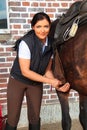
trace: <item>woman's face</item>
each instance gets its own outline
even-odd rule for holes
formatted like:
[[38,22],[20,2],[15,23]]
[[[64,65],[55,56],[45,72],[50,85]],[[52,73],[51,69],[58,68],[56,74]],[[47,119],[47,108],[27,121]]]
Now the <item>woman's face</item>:
[[33,30],[34,30],[37,37],[44,43],[46,40],[47,35],[49,34],[50,26],[49,22],[45,19],[41,20],[40,20],[33,26]]

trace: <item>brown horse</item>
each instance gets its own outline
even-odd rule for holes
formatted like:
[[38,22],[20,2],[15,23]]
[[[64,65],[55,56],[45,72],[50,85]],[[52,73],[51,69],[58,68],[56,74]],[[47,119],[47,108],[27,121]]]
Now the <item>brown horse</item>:
[[[61,42],[63,43],[58,43],[58,39],[56,38],[53,45],[55,56],[55,64],[54,71],[55,77],[56,77],[64,82],[67,81],[70,83],[71,87],[71,89],[73,89],[77,91],[79,95],[79,112],[80,110],[79,116],[80,122],[83,128],[83,130],[87,130],[87,23],[84,24],[80,26],[79,27],[74,37],[73,37],[68,40]],[[57,91],[58,96],[60,101],[62,113],[62,126],[63,130],[70,130],[71,128],[71,118],[69,112],[69,105],[68,100],[69,92],[65,93],[62,93]],[[58,18],[57,20],[53,22],[50,34],[51,37],[53,37],[58,26],[57,25],[59,21]]]

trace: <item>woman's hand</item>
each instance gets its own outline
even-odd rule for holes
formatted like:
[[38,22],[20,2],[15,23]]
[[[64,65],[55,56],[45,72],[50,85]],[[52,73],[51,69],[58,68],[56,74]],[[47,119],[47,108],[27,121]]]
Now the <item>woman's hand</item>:
[[55,78],[54,78],[51,85],[53,86],[51,87],[53,87],[57,90],[63,92],[67,92],[69,90],[70,86],[70,84],[68,82],[63,85],[62,86],[62,82],[59,80]]
[[66,83],[62,86],[57,89],[59,91],[63,92],[67,92],[70,88],[70,84],[68,82]]
[[55,89],[59,89],[59,86],[63,85],[61,84],[63,83],[59,80],[55,78],[50,79],[51,81],[52,88],[53,86]]

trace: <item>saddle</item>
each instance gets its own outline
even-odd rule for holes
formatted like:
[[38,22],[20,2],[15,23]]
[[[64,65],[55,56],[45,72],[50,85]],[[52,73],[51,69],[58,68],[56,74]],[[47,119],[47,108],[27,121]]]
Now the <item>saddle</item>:
[[87,0],[82,0],[84,1],[78,1],[72,4],[71,6],[66,13],[61,16],[56,26],[55,32],[54,34],[54,38],[57,44],[57,45],[63,43],[63,42],[68,40],[73,37],[74,37],[77,31],[79,26],[81,26],[86,23],[87,23]]

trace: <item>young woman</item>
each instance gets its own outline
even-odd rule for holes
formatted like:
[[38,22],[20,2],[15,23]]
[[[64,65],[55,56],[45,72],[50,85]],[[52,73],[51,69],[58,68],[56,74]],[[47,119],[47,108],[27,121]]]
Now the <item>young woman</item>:
[[9,81],[7,89],[7,101],[8,117],[5,130],[16,130],[20,115],[21,108],[24,95],[25,94],[26,95],[27,103],[27,112],[29,123],[29,130],[40,130],[40,112],[41,104],[43,89],[43,83],[47,83],[49,84],[56,89],[57,89],[60,91],[64,92],[68,90],[70,86],[69,83],[67,83],[61,87],[61,89],[60,90],[59,85],[63,84],[57,79],[55,79],[52,73],[51,67],[52,63],[53,54],[52,49],[52,39],[48,37],[49,32],[51,23],[50,19],[48,15],[42,12],[35,14],[31,22],[32,30],[30,31],[25,35],[23,37],[16,41],[15,50],[17,51],[17,55],[11,70]]

